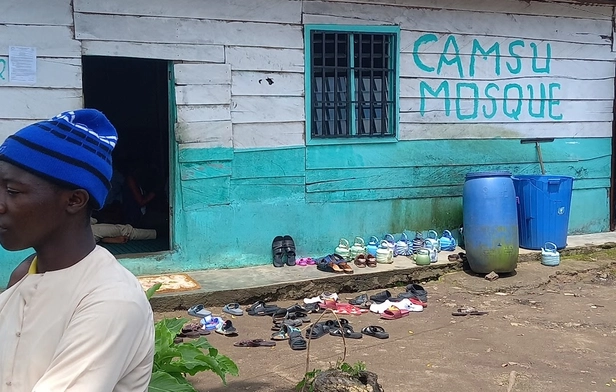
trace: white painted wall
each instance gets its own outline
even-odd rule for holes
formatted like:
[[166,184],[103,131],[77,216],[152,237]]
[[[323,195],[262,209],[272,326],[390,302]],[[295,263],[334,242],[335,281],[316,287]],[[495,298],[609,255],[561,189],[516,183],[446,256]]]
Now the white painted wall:
[[[83,106],[81,72],[81,44],[73,38],[72,28],[73,22],[72,9],[68,0],[23,0],[18,2],[5,2],[0,13],[0,141],[24,126],[36,120],[46,119],[69,108],[77,108]],[[9,46],[32,46],[37,48],[37,83],[33,85],[22,85],[9,82],[8,53]]]
[[[0,140],[28,122],[53,116],[57,111],[82,106],[81,54],[168,59],[175,61],[176,93],[178,112],[177,140],[183,144],[216,147],[252,148],[303,145],[305,141],[303,24],[401,25],[400,84],[400,139],[477,138],[541,136],[568,137],[611,137],[614,90],[614,53],[612,49],[612,7],[510,0],[334,0],[324,1],[302,0],[147,0],[123,1],[67,0],[25,0],[6,7],[0,18],[0,116]],[[2,67],[10,45],[37,46],[38,83],[34,86],[15,86],[2,79]],[[500,51],[498,69],[494,54],[485,59],[476,51],[479,44],[485,51],[497,44]],[[544,94],[544,101],[530,101],[531,88],[535,98]],[[460,63],[445,63],[458,58]],[[433,93],[442,85],[440,94]]]

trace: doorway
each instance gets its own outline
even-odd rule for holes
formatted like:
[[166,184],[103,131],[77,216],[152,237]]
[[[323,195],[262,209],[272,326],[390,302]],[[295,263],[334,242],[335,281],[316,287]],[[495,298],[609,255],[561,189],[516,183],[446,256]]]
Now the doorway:
[[[111,191],[104,208],[93,215],[97,223],[128,225],[148,232],[133,230],[129,239],[125,233],[119,238],[114,237],[102,238],[99,243],[116,255],[165,251],[170,249],[169,146],[170,135],[168,62],[164,60],[95,56],[82,56],[84,107],[98,109],[107,116],[118,132],[118,142],[113,154],[114,174]],[[156,230],[156,237],[152,239],[151,230]]]

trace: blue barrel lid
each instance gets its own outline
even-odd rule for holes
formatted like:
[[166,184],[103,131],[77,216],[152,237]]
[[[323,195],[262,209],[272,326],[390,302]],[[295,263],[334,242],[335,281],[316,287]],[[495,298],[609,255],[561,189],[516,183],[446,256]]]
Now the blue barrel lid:
[[513,175],[508,171],[489,171],[485,172],[475,172],[467,173],[466,175],[466,179],[480,178],[493,177],[510,177]]

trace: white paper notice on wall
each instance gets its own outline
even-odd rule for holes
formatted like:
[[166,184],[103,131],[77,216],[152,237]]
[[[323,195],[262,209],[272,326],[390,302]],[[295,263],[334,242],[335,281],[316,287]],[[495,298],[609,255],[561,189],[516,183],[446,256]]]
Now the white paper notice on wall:
[[9,46],[9,79],[11,83],[30,84],[35,84],[37,75],[36,72],[36,47]]

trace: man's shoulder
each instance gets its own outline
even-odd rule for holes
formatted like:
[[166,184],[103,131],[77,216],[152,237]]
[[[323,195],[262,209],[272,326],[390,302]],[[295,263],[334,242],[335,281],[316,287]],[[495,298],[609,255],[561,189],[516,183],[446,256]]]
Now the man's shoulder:
[[81,272],[83,289],[90,296],[104,296],[110,300],[115,299],[121,299],[125,300],[134,299],[139,302],[146,301],[144,291],[137,278],[131,272],[118,262],[116,258],[104,248],[98,246],[92,254],[93,259],[89,260],[85,266],[86,270]]

